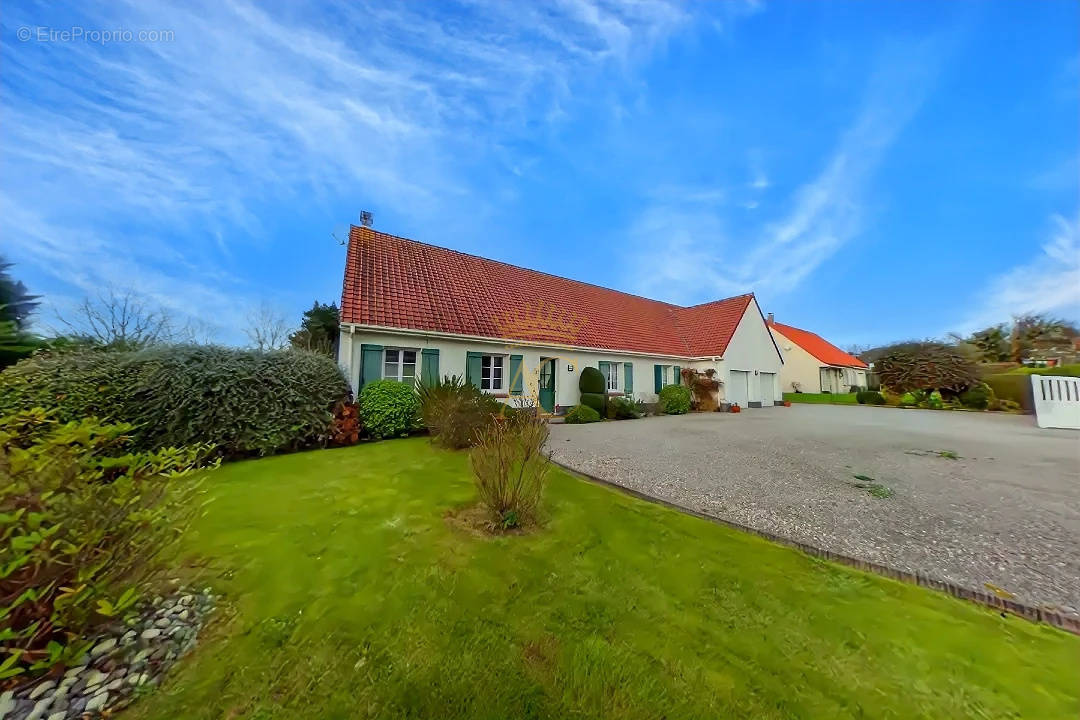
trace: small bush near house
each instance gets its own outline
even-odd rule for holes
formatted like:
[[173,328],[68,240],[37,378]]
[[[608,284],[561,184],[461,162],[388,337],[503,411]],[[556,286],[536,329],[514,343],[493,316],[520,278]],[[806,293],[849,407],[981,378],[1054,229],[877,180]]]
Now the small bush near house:
[[606,380],[598,368],[591,367],[585,367],[582,371],[579,380],[579,391],[582,393],[597,393],[604,394],[606,391]]
[[603,417],[607,412],[607,395],[600,393],[581,393],[580,398],[580,404],[590,407]]
[[493,417],[504,411],[508,413],[513,410],[465,380],[459,375],[445,377],[431,385],[418,384],[417,391],[419,398],[421,420],[430,432],[434,443],[450,449],[459,449],[471,446],[476,442],[479,434],[493,421]]
[[984,383],[980,383],[965,391],[959,395],[959,400],[962,406],[966,408],[982,410],[987,410],[995,399],[994,394],[990,387]]
[[297,350],[267,352],[203,346],[159,346],[135,351],[80,348],[32,356],[0,372],[0,415],[32,407],[44,407],[60,423],[98,416],[103,422],[132,424],[131,439],[133,449],[145,450],[209,442],[225,457],[263,455],[326,444],[332,431],[335,406],[350,395],[347,382],[331,357]]
[[131,424],[104,425],[91,417],[62,425],[40,408],[0,418],[0,522],[4,546],[0,568],[0,611],[4,657],[0,657],[0,685],[49,671],[55,665],[73,663],[86,652],[98,626],[125,618],[159,579],[157,556],[180,536],[201,507],[197,497],[199,482],[187,474],[204,463],[212,448],[209,444],[131,453]]
[[616,420],[635,419],[640,417],[637,407],[633,401],[623,397],[613,397],[609,399],[607,409],[607,418]]
[[944,405],[944,401],[941,392],[937,390],[933,390],[926,399],[925,402],[927,406],[932,409],[943,409]]
[[914,392],[906,392],[900,397],[899,404],[902,406],[917,406],[920,401]]
[[470,452],[470,462],[481,505],[485,508],[493,529],[508,530],[532,523],[536,518],[551,463],[542,451],[548,437],[547,423],[534,415],[518,412],[512,421],[495,422],[480,434],[477,443]]
[[411,385],[393,380],[380,380],[369,383],[362,388],[359,398],[360,416],[366,430],[373,439],[382,439],[405,436],[417,426],[420,407],[419,398]]
[[687,413],[690,409],[690,405],[691,393],[689,388],[679,385],[670,385],[664,387],[659,394],[659,403],[664,413],[674,415]]
[[882,394],[876,391],[866,390],[862,390],[856,393],[856,399],[859,404],[881,405],[885,404],[886,401]]
[[583,405],[577,405],[570,409],[564,417],[564,422],[568,424],[582,424],[598,422],[602,419],[598,412],[589,406]]

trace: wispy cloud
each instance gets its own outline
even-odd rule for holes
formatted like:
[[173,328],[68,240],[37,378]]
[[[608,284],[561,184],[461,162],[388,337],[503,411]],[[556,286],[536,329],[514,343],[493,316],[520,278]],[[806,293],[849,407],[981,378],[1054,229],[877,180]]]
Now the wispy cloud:
[[[573,101],[574,81],[630,66],[690,23],[691,16],[681,3],[647,0],[627,5],[589,0],[566,0],[554,6],[467,3],[456,7],[457,19],[449,21],[436,4],[344,3],[319,16],[297,6],[267,6],[242,0],[182,4],[117,2],[86,12],[78,8],[6,7],[0,26],[4,68],[2,79],[3,125],[0,154],[5,170],[3,196],[8,252],[77,289],[128,277],[202,317],[223,317],[239,298],[253,303],[263,291],[256,284],[218,271],[237,245],[259,249],[269,232],[255,208],[267,203],[328,200],[346,190],[372,204],[406,208],[416,215],[433,214],[471,192],[462,169],[493,152],[503,139],[524,136],[537,117],[557,123],[562,107]],[[19,26],[165,28],[174,32],[171,42],[113,44],[15,42]]]
[[[763,218],[755,231],[734,237],[728,229],[727,215],[720,210],[696,208],[684,202],[652,203],[634,224],[631,233],[639,239],[633,272],[639,292],[687,303],[750,290],[775,293],[791,291],[861,231],[864,215],[863,206],[867,189],[884,156],[921,105],[935,79],[940,52],[936,44],[929,42],[886,52],[871,77],[860,109],[850,126],[842,132],[822,171],[793,194],[786,213],[778,218]],[[763,173],[753,175],[750,186],[767,187],[768,181]],[[758,208],[756,200],[741,203],[744,209]]]
[[1051,219],[1049,237],[1036,255],[1027,262],[992,279],[980,293],[975,308],[958,327],[948,329],[965,333],[1006,321],[1013,316],[1027,314],[1062,314],[1072,319],[1080,318],[1080,212],[1072,220],[1056,214]]

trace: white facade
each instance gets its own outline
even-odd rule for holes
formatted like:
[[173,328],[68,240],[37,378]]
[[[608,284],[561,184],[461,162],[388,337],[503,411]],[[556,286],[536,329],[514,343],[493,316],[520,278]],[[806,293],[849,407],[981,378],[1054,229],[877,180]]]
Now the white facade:
[[784,363],[779,382],[782,392],[794,392],[794,386],[797,382],[801,392],[808,393],[830,392],[835,393],[847,393],[851,386],[867,387],[867,369],[829,365],[823,362],[786,336],[774,326],[772,330],[784,358]]
[[609,393],[626,395],[626,364],[631,364],[632,398],[647,403],[656,402],[656,372],[659,365],[664,385],[674,382],[674,368],[715,369],[721,383],[721,400],[729,381],[729,369],[742,370],[751,376],[746,406],[767,405],[780,398],[779,376],[782,361],[755,300],[750,302],[722,358],[698,358],[553,346],[529,342],[515,343],[511,341],[396,328],[375,328],[343,323],[339,342],[339,363],[355,393],[362,383],[363,346],[381,347],[382,361],[379,378],[386,368],[384,361],[398,359],[388,367],[400,377],[403,356],[393,352],[388,356],[385,351],[409,351],[414,361],[414,376],[423,376],[423,350],[438,350],[438,376],[457,375],[466,377],[468,353],[478,353],[503,360],[486,361],[484,385],[491,385],[491,375],[486,368],[501,365],[501,383],[484,389],[508,403],[517,393],[511,394],[510,357],[521,356],[521,396],[538,403],[538,381],[542,359],[556,358],[554,405],[559,412],[579,403],[578,381],[583,367],[599,367],[602,362],[612,364],[614,387]]

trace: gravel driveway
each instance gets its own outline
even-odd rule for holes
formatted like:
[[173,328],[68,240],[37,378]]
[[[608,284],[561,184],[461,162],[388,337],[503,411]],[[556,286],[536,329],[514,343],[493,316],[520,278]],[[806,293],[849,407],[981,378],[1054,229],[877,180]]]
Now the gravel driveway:
[[578,470],[685,507],[822,548],[983,591],[988,583],[1014,594],[1019,601],[1080,616],[1080,432],[1037,429],[1031,417],[862,407],[797,405],[790,408],[751,409],[739,414],[696,414],[594,424],[550,426],[554,459]]

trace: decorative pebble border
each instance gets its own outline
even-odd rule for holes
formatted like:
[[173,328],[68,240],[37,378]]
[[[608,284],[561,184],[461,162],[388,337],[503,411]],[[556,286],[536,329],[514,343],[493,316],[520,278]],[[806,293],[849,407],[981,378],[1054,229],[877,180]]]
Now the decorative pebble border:
[[207,590],[202,592],[183,592],[150,602],[133,624],[110,626],[77,664],[58,677],[47,677],[27,686],[0,694],[0,720],[84,720],[101,717],[125,707],[137,696],[156,686],[173,664],[194,646],[198,633],[214,606],[214,597]]

